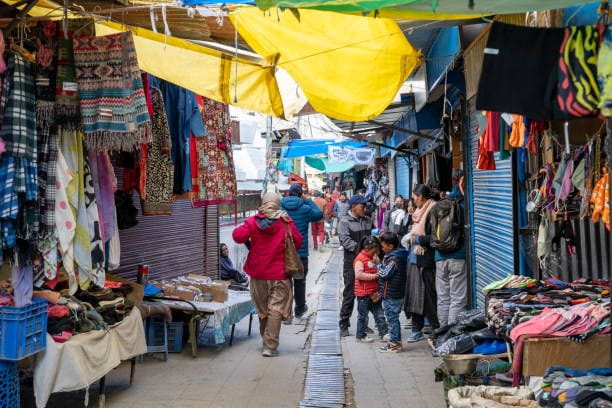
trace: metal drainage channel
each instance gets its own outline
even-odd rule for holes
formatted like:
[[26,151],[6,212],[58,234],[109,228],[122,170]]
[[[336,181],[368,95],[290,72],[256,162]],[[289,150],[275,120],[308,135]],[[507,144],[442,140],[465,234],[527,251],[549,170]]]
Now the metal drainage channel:
[[341,254],[338,250],[329,261],[324,272],[323,288],[319,296],[318,309],[312,336],[304,392],[304,399],[299,403],[299,408],[339,408],[344,406],[345,402],[344,377],[344,368],[338,323],[339,307],[338,303],[339,285],[339,275]]

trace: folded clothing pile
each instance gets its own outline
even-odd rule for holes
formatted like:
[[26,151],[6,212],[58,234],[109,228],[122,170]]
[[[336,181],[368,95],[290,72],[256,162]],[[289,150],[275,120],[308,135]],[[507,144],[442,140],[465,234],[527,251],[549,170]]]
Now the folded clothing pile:
[[498,354],[506,351],[506,346],[505,341],[488,328],[485,319],[484,313],[480,310],[464,311],[459,317],[457,323],[439,328],[432,334],[431,339],[433,340],[437,355],[442,356],[453,354],[462,354],[470,352],[481,354]]
[[546,372],[539,392],[537,392],[538,400],[543,407],[556,407],[579,408],[612,407],[612,368],[600,368],[588,370],[574,370],[559,366],[555,366],[549,368]]
[[68,340],[74,335],[91,331],[105,329],[120,322],[132,311],[133,305],[127,298],[133,287],[127,285],[120,285],[113,288],[92,288],[86,291],[80,290],[72,296],[68,295],[62,296],[57,292],[47,291],[34,293],[34,296],[46,298],[49,302],[48,312],[47,331],[55,341],[61,343]]
[[512,407],[541,408],[536,400],[533,391],[526,387],[518,388],[512,388],[489,386],[465,386],[453,389],[449,391],[448,396],[449,407],[454,408],[508,408]]

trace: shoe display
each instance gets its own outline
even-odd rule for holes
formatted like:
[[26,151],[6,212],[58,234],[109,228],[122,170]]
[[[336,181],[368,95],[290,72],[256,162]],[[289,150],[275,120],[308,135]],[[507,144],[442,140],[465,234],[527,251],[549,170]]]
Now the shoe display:
[[402,351],[402,347],[401,344],[397,344],[392,342],[389,342],[379,348],[379,352],[384,353],[397,353]]
[[350,334],[348,328],[340,328],[340,336],[342,337],[346,337],[350,336]]
[[423,333],[421,332],[414,332],[408,337],[407,341],[408,343],[412,343],[421,341],[425,339],[425,337]]
[[364,343],[373,343],[375,341],[374,338],[368,335],[364,336],[366,337],[359,338],[358,337],[357,342]]
[[264,357],[274,357],[278,356],[278,352],[279,351],[275,350],[264,348],[262,355]]

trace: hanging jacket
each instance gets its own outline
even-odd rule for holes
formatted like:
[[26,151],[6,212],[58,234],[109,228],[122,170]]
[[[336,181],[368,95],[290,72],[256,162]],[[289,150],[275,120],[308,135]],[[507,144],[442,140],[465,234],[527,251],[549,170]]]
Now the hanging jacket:
[[[377,273],[376,263],[375,265],[373,258],[363,251],[361,251],[356,257],[353,263],[355,270],[355,296],[367,296],[374,293],[378,290]],[[358,272],[357,267],[356,268],[357,262],[361,263],[363,268],[363,272]]]
[[300,197],[294,196],[286,196],[281,201],[281,208],[286,211],[293,220],[296,226],[303,238],[303,242],[301,246],[295,245],[298,250],[298,255],[302,258],[308,257],[309,253],[309,242],[308,227],[309,223],[319,221],[323,219],[323,213],[311,199],[304,200]]
[[[249,243],[249,253],[243,270],[250,276],[255,279],[262,280],[284,280],[289,278],[285,273],[285,222],[283,219],[273,220],[267,218],[261,213],[259,213],[247,219],[245,223],[234,229],[232,236],[235,242],[241,244]],[[289,224],[291,229],[294,242],[296,247],[300,247],[303,242],[303,237],[292,220]]]
[[379,289],[383,299],[401,299],[405,297],[407,274],[407,266],[408,252],[402,248],[398,248],[384,256],[383,262],[377,265],[378,281]]

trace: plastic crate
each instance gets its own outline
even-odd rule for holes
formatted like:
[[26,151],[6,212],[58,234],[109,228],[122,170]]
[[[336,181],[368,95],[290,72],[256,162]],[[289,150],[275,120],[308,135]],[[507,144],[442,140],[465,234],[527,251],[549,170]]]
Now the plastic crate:
[[42,350],[46,347],[47,323],[47,299],[33,298],[33,303],[29,305],[21,307],[0,307],[0,360],[8,360],[13,361],[20,360],[36,353]]
[[[183,321],[167,323],[167,330],[168,352],[177,353],[181,353],[183,348]],[[160,319],[148,318],[146,324],[146,338],[148,346],[159,346],[163,345],[163,320]]]
[[20,408],[20,390],[18,370],[17,363],[12,361],[0,361],[0,408]]

